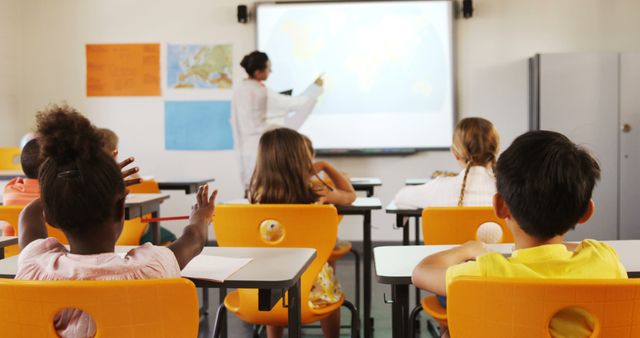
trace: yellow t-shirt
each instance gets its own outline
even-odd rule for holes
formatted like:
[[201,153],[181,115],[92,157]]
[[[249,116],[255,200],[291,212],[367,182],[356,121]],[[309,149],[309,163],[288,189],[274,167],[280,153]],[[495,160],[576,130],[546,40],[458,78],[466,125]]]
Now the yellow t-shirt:
[[[446,273],[446,281],[447,287],[457,276],[472,276],[530,278],[579,279],[627,279],[627,272],[621,263],[617,254],[608,244],[594,240],[587,239],[582,241],[574,252],[569,251],[564,244],[552,244],[517,250],[508,258],[498,253],[490,253],[480,256],[476,260],[449,267]],[[550,332],[553,337],[588,337],[593,329],[593,318],[580,311],[567,312],[554,317],[550,325]]]

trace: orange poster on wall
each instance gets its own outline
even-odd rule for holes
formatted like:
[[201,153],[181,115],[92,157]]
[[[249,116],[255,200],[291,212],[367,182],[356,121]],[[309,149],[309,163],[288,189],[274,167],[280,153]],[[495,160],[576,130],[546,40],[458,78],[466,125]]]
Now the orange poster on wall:
[[87,44],[86,49],[87,71],[87,96],[160,96],[160,44]]

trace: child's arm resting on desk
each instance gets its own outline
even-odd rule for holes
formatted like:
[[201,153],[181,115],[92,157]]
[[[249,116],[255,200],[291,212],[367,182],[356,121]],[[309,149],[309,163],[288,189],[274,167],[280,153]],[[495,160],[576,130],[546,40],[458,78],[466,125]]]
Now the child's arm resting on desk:
[[412,275],[412,283],[417,287],[434,293],[440,295],[446,295],[446,274],[449,267],[466,262],[488,252],[484,244],[478,241],[470,241],[460,246],[431,255],[423,259],[414,269]]
[[209,197],[208,190],[208,185],[200,186],[196,195],[197,200],[195,205],[192,208],[192,212],[190,218],[190,225],[185,227],[181,236],[168,247],[173,251],[179,265],[181,270],[196,256],[201,252],[206,243],[208,236],[208,225],[211,224],[215,208],[215,199],[217,195],[217,189]]
[[353,187],[349,179],[345,175],[340,172],[327,161],[319,161],[313,164],[313,167],[317,174],[324,171],[335,185],[335,189],[326,192],[322,198],[322,202],[339,205],[350,205],[355,201],[356,197],[355,189]]
[[38,239],[47,238],[48,234],[45,225],[43,210],[43,206],[40,197],[31,202],[24,208],[19,217],[19,246],[21,250],[33,241]]

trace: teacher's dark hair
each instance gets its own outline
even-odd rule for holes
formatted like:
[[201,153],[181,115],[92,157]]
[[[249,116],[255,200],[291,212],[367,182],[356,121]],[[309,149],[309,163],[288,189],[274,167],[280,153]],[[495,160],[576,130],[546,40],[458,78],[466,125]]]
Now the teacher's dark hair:
[[267,63],[269,60],[267,54],[259,51],[256,51],[244,56],[240,64],[245,70],[250,77],[254,76],[256,71],[263,70],[267,68]]

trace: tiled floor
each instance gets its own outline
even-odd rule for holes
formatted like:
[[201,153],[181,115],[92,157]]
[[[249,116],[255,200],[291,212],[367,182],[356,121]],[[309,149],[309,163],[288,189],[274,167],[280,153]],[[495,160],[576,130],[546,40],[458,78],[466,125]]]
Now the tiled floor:
[[[372,283],[373,289],[371,301],[372,307],[372,313],[375,323],[374,337],[379,338],[391,337],[391,305],[383,303],[383,293],[386,293],[388,299],[391,291],[387,285],[378,284],[375,280],[375,276],[372,276]],[[346,257],[338,261],[337,272],[338,277],[347,295],[347,299],[354,303],[354,260]],[[210,294],[209,315],[201,322],[200,333],[201,338],[210,338],[212,334],[213,323],[215,319],[215,313],[218,302],[218,291],[214,289],[210,289]],[[232,314],[229,314],[229,332],[228,337],[233,338],[237,338],[252,337],[252,327],[243,323]],[[303,336],[308,337],[322,337],[320,329],[312,329],[303,329]],[[420,337],[430,337],[425,328],[426,317],[422,314],[421,321],[422,328]],[[342,319],[344,326],[349,324],[349,312],[344,308],[342,310]],[[349,329],[343,329],[341,333],[341,337],[349,337]],[[414,297],[415,291],[411,290],[411,304],[415,304]]]

